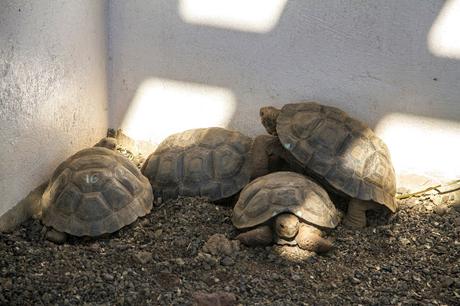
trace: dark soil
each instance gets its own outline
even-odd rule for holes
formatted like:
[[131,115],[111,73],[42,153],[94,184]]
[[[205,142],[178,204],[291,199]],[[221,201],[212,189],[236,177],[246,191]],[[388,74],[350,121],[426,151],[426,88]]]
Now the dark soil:
[[230,221],[231,208],[210,204],[201,199],[185,198],[167,202],[155,207],[150,215],[110,236],[96,240],[72,239],[63,245],[57,245],[43,239],[45,231],[37,220],[31,220],[11,234],[0,234],[0,304],[15,305],[72,305],[76,304],[163,305],[189,305],[198,291],[222,294],[226,292],[233,294],[240,305],[348,305],[352,304],[375,305],[403,304],[418,305],[460,305],[460,213],[454,209],[438,210],[428,197],[402,201],[399,212],[386,218],[374,214],[370,216],[371,225],[363,230],[347,230],[340,226],[329,235],[335,242],[335,250],[321,256],[291,247],[248,248],[234,243],[221,255],[209,255],[211,247],[202,248],[211,235],[218,233],[231,238],[237,234]]

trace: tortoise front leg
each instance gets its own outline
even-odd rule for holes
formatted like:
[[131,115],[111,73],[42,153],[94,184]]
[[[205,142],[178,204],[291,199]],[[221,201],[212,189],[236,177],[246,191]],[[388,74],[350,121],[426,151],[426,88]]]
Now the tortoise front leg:
[[273,235],[271,227],[267,225],[263,225],[255,228],[249,231],[239,234],[235,239],[239,240],[242,243],[248,246],[265,246],[270,245],[273,241]]
[[378,204],[372,201],[367,201],[356,199],[351,199],[348,205],[348,211],[343,223],[346,226],[350,228],[357,229],[366,227],[366,210],[377,208]]
[[302,249],[318,253],[324,253],[329,251],[333,246],[332,242],[326,239],[321,236],[321,232],[316,228],[312,226],[305,224],[301,224],[299,231],[295,239],[296,239],[298,246]]

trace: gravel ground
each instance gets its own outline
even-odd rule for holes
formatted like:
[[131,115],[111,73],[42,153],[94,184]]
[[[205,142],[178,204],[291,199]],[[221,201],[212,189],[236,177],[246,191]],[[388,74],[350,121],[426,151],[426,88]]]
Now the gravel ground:
[[189,305],[196,302],[215,304],[219,298],[222,305],[240,304],[245,305],[346,305],[354,304],[373,305],[405,304],[416,305],[460,305],[460,211],[435,205],[432,196],[402,200],[400,210],[394,215],[371,214],[369,227],[356,231],[348,230],[340,226],[328,235],[335,241],[335,250],[321,256],[291,247],[248,248],[226,239],[223,235],[231,239],[237,234],[230,221],[231,208],[212,204],[198,198],[183,198],[154,207],[150,215],[110,236],[95,240],[73,239],[62,245],[57,245],[42,239],[46,230],[35,220],[31,220],[11,234],[0,234],[0,304],[15,305],[73,305],[77,304],[140,305]]

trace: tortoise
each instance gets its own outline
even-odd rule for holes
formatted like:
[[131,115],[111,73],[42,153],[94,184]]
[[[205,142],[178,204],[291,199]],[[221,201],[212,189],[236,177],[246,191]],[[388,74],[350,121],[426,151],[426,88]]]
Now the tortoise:
[[133,140],[124,134],[120,128],[116,131],[113,129],[108,129],[106,137],[102,138],[99,142],[94,145],[96,147],[105,147],[112,150],[116,150],[116,152],[127,158],[136,165],[136,167],[140,169],[143,162],[143,155],[139,152],[135,153],[132,151],[138,151],[135,144]]
[[115,151],[114,140],[110,138],[104,138],[94,147],[83,149],[70,157],[59,165],[54,172],[40,200],[40,217],[44,225],[51,227],[56,231],[49,231],[49,239],[59,243],[65,240],[66,235],[95,237],[114,232],[133,222],[139,217],[143,216],[150,212],[153,204],[153,194],[149,181],[141,173],[132,162]]
[[106,148],[110,150],[116,150],[117,148],[118,143],[115,137],[103,137],[102,139],[97,142],[94,146],[95,147],[102,147]]
[[141,172],[148,177],[153,188],[155,198],[164,200],[177,198],[179,196],[198,196],[205,197],[212,201],[225,201],[238,193],[252,178],[266,174],[271,170],[270,166],[276,165],[276,158],[272,160],[270,154],[270,146],[273,141],[278,141],[275,137],[268,135],[262,135],[253,139],[237,131],[216,127],[208,127],[188,130],[168,136],[146,160],[142,167]]
[[352,228],[361,228],[366,226],[366,210],[385,207],[394,213],[397,209],[397,203],[395,199],[396,187],[395,174],[388,149],[384,142],[375,135],[373,131],[364,124],[338,108],[327,106],[314,102],[304,102],[284,105],[281,110],[270,106],[260,108],[261,121],[268,133],[272,135],[277,135],[283,147],[278,153],[296,170],[309,175],[316,179],[329,189],[337,193],[350,197],[347,214],[344,221],[345,225]]
[[246,231],[238,235],[236,239],[249,246],[264,246],[272,243],[296,245],[303,249],[319,253],[326,252],[332,248],[332,243],[323,237],[323,230],[335,228],[340,221],[340,216],[325,190],[318,184],[299,173],[287,171],[279,171],[255,179],[243,189],[233,211],[232,222],[237,229],[246,229]]

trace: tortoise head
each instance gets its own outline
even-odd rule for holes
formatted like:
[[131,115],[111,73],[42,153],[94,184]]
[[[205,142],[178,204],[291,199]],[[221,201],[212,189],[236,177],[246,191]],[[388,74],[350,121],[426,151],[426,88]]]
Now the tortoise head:
[[252,158],[251,180],[264,175],[281,170],[283,165],[283,162],[280,157],[280,152],[283,148],[277,137],[270,135],[259,135],[255,137],[251,150]]
[[275,220],[275,230],[277,234],[280,238],[289,239],[290,239],[294,238],[297,234],[299,230],[300,224],[298,217],[291,213],[285,213],[278,215]]
[[94,145],[96,147],[104,147],[111,150],[115,150],[117,145],[117,141],[115,138],[111,137],[103,137],[99,142]]
[[280,110],[274,107],[270,106],[266,107],[264,107],[260,108],[260,113],[259,113],[261,120],[262,124],[265,128],[268,133],[274,136],[277,136],[276,127],[276,123]]

